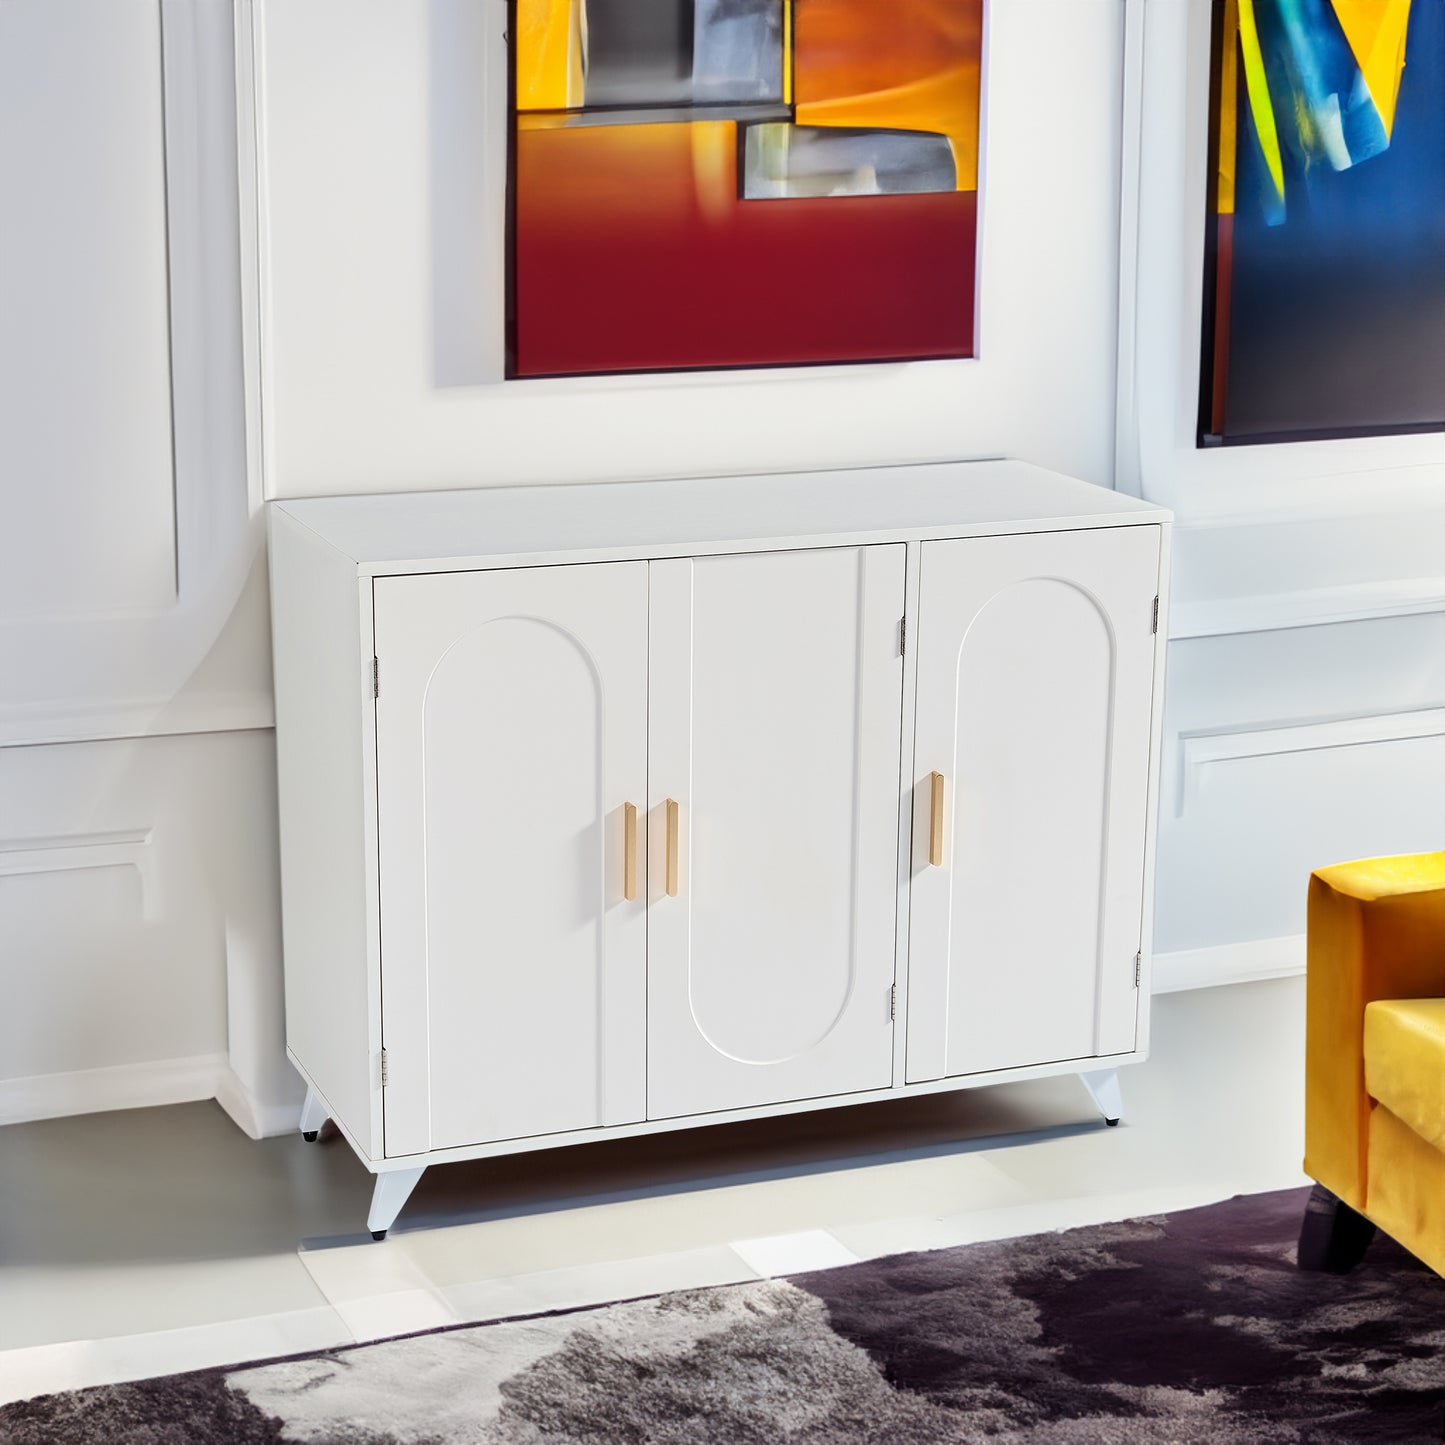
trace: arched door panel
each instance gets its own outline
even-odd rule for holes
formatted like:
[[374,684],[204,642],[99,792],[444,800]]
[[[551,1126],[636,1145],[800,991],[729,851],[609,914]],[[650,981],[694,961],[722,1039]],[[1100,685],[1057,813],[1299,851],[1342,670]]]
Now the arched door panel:
[[384,1106],[387,1156],[634,1121],[644,1117],[646,929],[643,897],[625,898],[626,805],[643,811],[646,791],[647,575],[645,562],[379,579],[376,585],[378,788],[384,1037],[389,1064]]
[[916,743],[915,832],[910,926],[908,1080],[914,1081],[1130,1052],[1137,1036],[1136,960],[1141,942],[1159,528],[1132,527],[925,543],[922,548]]

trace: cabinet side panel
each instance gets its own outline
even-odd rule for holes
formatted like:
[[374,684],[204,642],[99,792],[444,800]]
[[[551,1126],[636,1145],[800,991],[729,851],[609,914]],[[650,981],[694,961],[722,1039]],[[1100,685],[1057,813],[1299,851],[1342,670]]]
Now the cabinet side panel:
[[1147,1055],[1150,1035],[1152,992],[1152,960],[1155,905],[1155,881],[1161,782],[1165,677],[1169,630],[1169,596],[1171,571],[1172,527],[1164,523],[1157,528],[1159,539],[1157,590],[1160,602],[1155,625],[1149,742],[1150,756],[1145,824],[1146,834],[1143,870],[1143,916],[1141,932],[1141,978],[1138,992],[1135,1045],[1136,1052]]
[[368,944],[365,797],[369,786],[363,742],[364,709],[371,705],[369,661],[362,658],[359,582],[355,565],[273,507],[269,517],[287,1036],[289,1050],[321,1092],[334,1117],[377,1158],[379,1154],[374,1128],[372,1011],[375,988]]
[[[1153,737],[1153,710],[1157,644],[1151,614],[1159,583],[1161,528],[1112,529],[1107,535],[1112,558],[1102,565],[1115,592],[1112,621],[1115,636],[1107,852],[1096,1039],[1096,1051],[1102,1055],[1132,1052],[1139,1042],[1143,957],[1147,947],[1148,854],[1152,781],[1157,768]],[[1135,988],[1112,960],[1128,956],[1132,947],[1138,961]],[[1102,577],[1095,585],[1104,593]]]

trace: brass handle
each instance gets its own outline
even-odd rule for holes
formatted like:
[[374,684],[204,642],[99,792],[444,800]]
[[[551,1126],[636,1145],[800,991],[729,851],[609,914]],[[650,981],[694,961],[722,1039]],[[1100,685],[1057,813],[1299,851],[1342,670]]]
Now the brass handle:
[[679,805],[675,800],[669,799],[666,802],[666,894],[670,897],[677,897],[679,889]]
[[929,861],[932,866],[943,866],[944,835],[945,785],[944,775],[937,771],[931,773],[931,810],[929,844]]
[[624,897],[627,902],[636,901],[638,894],[638,870],[637,866],[638,848],[638,809],[630,802],[624,806]]

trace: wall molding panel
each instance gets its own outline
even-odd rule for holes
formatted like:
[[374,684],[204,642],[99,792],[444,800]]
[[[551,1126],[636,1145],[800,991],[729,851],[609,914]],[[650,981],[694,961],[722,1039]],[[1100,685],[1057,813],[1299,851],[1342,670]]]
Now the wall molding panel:
[[123,702],[68,706],[41,703],[0,708],[5,736],[0,747],[29,747],[55,743],[96,742],[274,728],[274,706],[270,696],[257,690],[186,697],[156,697]]
[[[1301,935],[1306,927],[1307,883],[1312,870],[1346,860],[1439,848],[1439,781],[1445,774],[1445,611],[1170,641],[1158,876],[1158,954],[1187,953]],[[1204,958],[1188,963],[1191,978],[1208,962]]]
[[0,1119],[216,1097],[247,1133],[275,1132],[300,1104],[302,1088],[285,1057],[273,733],[253,730],[0,749],[0,992]]
[[158,913],[157,880],[151,828],[84,833],[58,837],[18,838],[0,843],[0,878],[114,867],[130,867],[135,869],[141,881],[142,918],[153,919]]
[[[84,0],[61,15],[43,0],[11,0],[0,9],[0,181],[6,207],[0,262],[0,437],[4,437],[7,525],[0,537],[0,610],[9,631],[50,633],[94,616],[141,616],[168,609],[174,602],[176,573],[171,422],[165,143],[159,0],[116,7]],[[7,695],[13,695],[15,677],[7,666]]]
[[1247,941],[1195,949],[1154,954],[1152,970],[1152,992],[1158,994],[1266,980],[1303,974],[1306,966],[1306,940],[1303,934]]
[[1175,815],[1182,818],[1197,801],[1209,778],[1208,768],[1220,764],[1339,748],[1351,748],[1445,736],[1445,708],[1425,708],[1396,713],[1364,715],[1260,728],[1205,731],[1179,734],[1179,785],[1176,791]]
[[1440,577],[1404,578],[1370,583],[1346,584],[1275,593],[1174,602],[1171,613],[1170,641],[1265,631],[1273,631],[1445,611],[1445,574]]
[[[1242,634],[1409,615],[1445,609],[1445,503],[1441,499],[1445,469],[1414,467],[1392,473],[1394,487],[1374,486],[1367,505],[1359,498],[1348,504],[1322,497],[1306,513],[1263,503],[1256,515],[1238,514],[1184,522],[1178,528],[1178,558],[1170,626],[1171,639]],[[1445,439],[1438,448],[1445,458]]]
[[[167,0],[116,8],[105,0],[79,0],[83,21],[41,0],[13,0],[2,17],[17,76],[35,71],[34,83],[9,85],[3,104],[36,122],[8,127],[34,152],[51,113],[86,115],[87,127],[66,139],[90,214],[67,228],[78,240],[34,249],[32,287],[65,298],[98,266],[90,251],[105,246],[104,290],[93,303],[0,337],[0,372],[20,377],[72,375],[76,356],[85,357],[99,402],[54,380],[8,432],[6,461],[19,483],[29,446],[37,456],[34,491],[16,485],[11,537],[23,539],[22,563],[45,579],[46,606],[7,605],[0,621],[0,746],[251,727],[271,723],[263,528],[246,468],[231,7]],[[44,188],[22,153],[10,160],[0,147],[0,164],[43,213]],[[118,71],[122,77],[100,86],[91,77]]]
[[0,8],[0,178],[16,215],[0,243],[0,432],[5,442],[7,527],[0,541],[0,829],[0,1122],[217,1097],[247,1133],[275,1131],[300,1089],[284,1057],[277,872],[268,609],[261,489],[247,473],[233,5],[182,0],[6,1]]

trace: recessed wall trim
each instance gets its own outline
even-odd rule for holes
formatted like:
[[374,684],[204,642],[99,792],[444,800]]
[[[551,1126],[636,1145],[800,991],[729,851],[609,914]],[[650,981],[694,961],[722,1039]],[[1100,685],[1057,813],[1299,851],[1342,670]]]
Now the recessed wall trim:
[[[124,528],[89,536],[106,554],[150,556],[143,550],[165,533],[165,596],[108,601],[86,594],[81,548],[52,546],[45,559],[63,586],[75,579],[74,598],[60,608],[0,619],[0,667],[7,684],[0,708],[0,747],[250,727],[271,708],[265,672],[267,638],[261,536],[246,475],[240,315],[236,303],[237,265],[233,23],[229,8],[156,0],[153,14],[139,12],[133,24],[155,31],[164,185],[158,243],[164,250],[164,332],[169,351],[169,437],[164,515],[129,516]],[[103,524],[80,509],[73,518],[78,533]],[[103,349],[124,355],[123,339],[109,338]]]
[[71,872],[102,868],[133,867],[139,876],[143,919],[152,920],[157,916],[157,884],[155,855],[152,848],[153,830],[148,827],[115,831],[99,831],[47,837],[20,837],[0,842],[0,879],[47,873]]
[[1171,611],[1170,640],[1246,634],[1445,611],[1445,577],[1428,577],[1338,586],[1244,597],[1225,597],[1194,601],[1174,600]]
[[1384,714],[1364,715],[1255,729],[1180,734],[1180,775],[1176,792],[1175,814],[1182,817],[1198,799],[1207,782],[1206,769],[1213,765],[1259,758],[1338,748],[1417,740],[1445,735],[1445,708],[1427,708]]
[[1302,975],[1306,966],[1306,940],[1304,934],[1229,943],[1195,949],[1154,954],[1151,992],[1159,994]]

